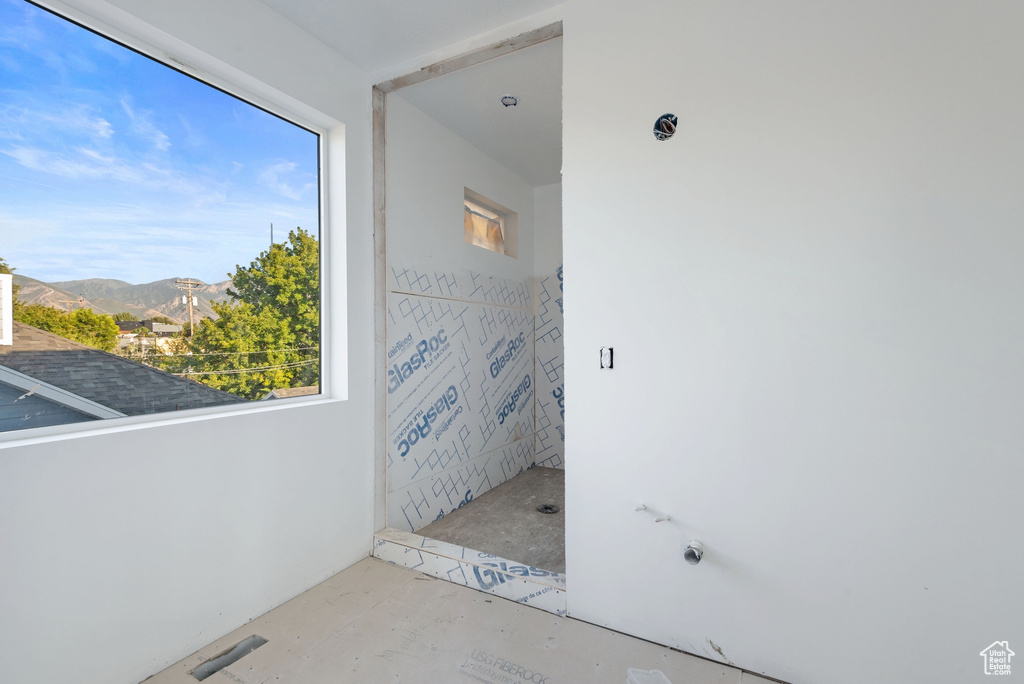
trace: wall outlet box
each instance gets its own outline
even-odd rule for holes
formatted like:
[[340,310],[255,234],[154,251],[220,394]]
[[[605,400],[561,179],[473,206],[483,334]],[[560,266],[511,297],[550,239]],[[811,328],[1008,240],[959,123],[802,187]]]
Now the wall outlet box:
[[613,347],[603,347],[600,351],[600,356],[601,360],[600,365],[601,369],[613,369]]

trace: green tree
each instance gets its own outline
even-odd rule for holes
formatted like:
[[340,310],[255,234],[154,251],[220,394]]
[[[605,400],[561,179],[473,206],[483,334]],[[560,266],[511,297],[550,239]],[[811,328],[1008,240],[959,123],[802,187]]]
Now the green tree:
[[183,359],[189,365],[180,372],[198,374],[190,376],[206,384],[249,399],[259,399],[272,389],[319,384],[319,335],[320,329],[319,244],[312,235],[298,228],[290,233],[286,244],[274,244],[247,267],[237,266],[228,293],[232,302],[212,304],[218,320],[204,319],[198,324],[189,344],[192,355]]
[[37,304],[21,306],[14,311],[14,318],[22,323],[45,330],[57,335],[106,351],[112,351],[116,345],[116,337],[119,331],[117,324],[111,316],[104,314],[98,314],[87,308],[83,308],[68,312]]
[[115,322],[128,321],[137,321],[139,320],[137,316],[129,312],[119,312],[112,315]]
[[160,323],[170,325],[178,325],[178,322],[168,317],[164,316],[155,316],[150,319],[153,323]]

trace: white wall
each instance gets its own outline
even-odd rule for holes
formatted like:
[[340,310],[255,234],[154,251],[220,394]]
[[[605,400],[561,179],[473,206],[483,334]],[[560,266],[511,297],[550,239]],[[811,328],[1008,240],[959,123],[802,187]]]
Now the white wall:
[[[570,615],[718,659],[712,641],[736,665],[798,683],[982,681],[981,650],[997,639],[1024,646],[1024,547],[1019,542],[1024,433],[1024,269],[1024,134],[1024,52],[1019,48],[1024,6],[1017,2],[682,2],[576,0],[566,7],[564,65],[564,235],[566,290],[567,449],[587,457],[567,469],[567,553]],[[650,133],[656,117],[668,111],[681,116],[675,139],[658,143]],[[708,553],[699,567],[684,564],[680,553],[690,538],[703,539]],[[598,347],[615,346],[615,370],[598,370]],[[674,518],[666,525],[632,509],[639,501]]]
[[543,277],[555,273],[562,264],[562,187],[561,182],[534,188],[535,231],[534,240],[534,277]]
[[[533,274],[534,245],[533,188],[503,166],[405,100],[399,91],[387,96],[387,227],[389,263],[398,264],[409,262],[426,264],[438,271],[466,270],[501,278],[528,280]],[[518,258],[505,256],[465,242],[462,229],[464,191],[466,187],[519,214]]]
[[326,333],[332,395],[348,401],[322,401],[227,416],[151,423],[125,432],[106,428],[84,437],[5,440],[0,446],[0,576],[0,657],[6,682],[72,681],[101,684],[129,684],[145,678],[368,554],[372,535],[373,448],[372,443],[372,248],[369,79],[337,55],[255,2],[183,0],[173,3],[118,0],[113,6],[94,0],[74,0],[77,16],[93,25],[87,14],[176,56],[331,128],[331,145],[336,153],[329,200],[335,227],[325,238],[330,330]]
[[564,411],[565,395],[563,330],[562,212],[562,198],[561,183],[535,187],[535,253],[534,276],[536,359],[536,461],[539,466],[564,468]]

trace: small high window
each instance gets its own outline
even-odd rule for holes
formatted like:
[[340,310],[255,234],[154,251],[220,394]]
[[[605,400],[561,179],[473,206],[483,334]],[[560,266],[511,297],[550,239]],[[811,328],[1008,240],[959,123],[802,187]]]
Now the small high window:
[[464,198],[464,242],[476,245],[497,253],[513,257],[517,257],[517,214],[471,190],[466,187]]

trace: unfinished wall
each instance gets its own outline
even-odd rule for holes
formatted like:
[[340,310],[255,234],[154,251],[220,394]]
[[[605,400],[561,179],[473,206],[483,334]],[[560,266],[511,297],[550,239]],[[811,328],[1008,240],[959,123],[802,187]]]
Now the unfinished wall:
[[[567,448],[582,457],[567,469],[568,614],[799,684],[986,681],[979,652],[998,638],[1022,653],[1024,547],[1014,539],[1021,520],[1024,383],[1024,232],[1023,53],[1019,47],[1024,8],[1019,2],[680,2],[576,0],[566,8],[564,54],[564,226],[566,293]],[[651,135],[655,119],[668,111],[680,116],[676,137],[660,143]],[[707,544],[704,561],[694,568],[681,561],[683,546],[695,537]],[[615,369],[598,370],[598,347],[615,346]],[[671,523],[653,523],[654,510],[672,514]]]
[[536,361],[535,366],[536,388],[536,465],[559,468],[564,466],[564,410],[565,396],[563,334],[563,296],[561,183],[535,188],[535,276],[533,281],[535,316]]
[[[388,526],[409,531],[417,530],[534,464],[534,320],[529,281],[533,273],[533,189],[513,174],[393,92],[387,99],[388,346]],[[507,257],[464,242],[461,218],[465,186],[518,213],[519,257]]]
[[325,286],[328,290],[324,358],[332,395],[351,398],[256,409],[228,416],[152,421],[124,431],[105,425],[86,436],[42,439],[8,435],[0,442],[0,576],[0,655],[4,681],[134,684],[367,555],[371,547],[373,500],[372,249],[369,79],[336,54],[255,2],[183,0],[172,4],[125,0],[110,4],[89,0],[75,0],[75,5],[193,65],[214,71],[257,94],[276,92],[274,98],[326,123],[329,118],[345,125],[332,130],[330,206],[335,224],[325,239]]

